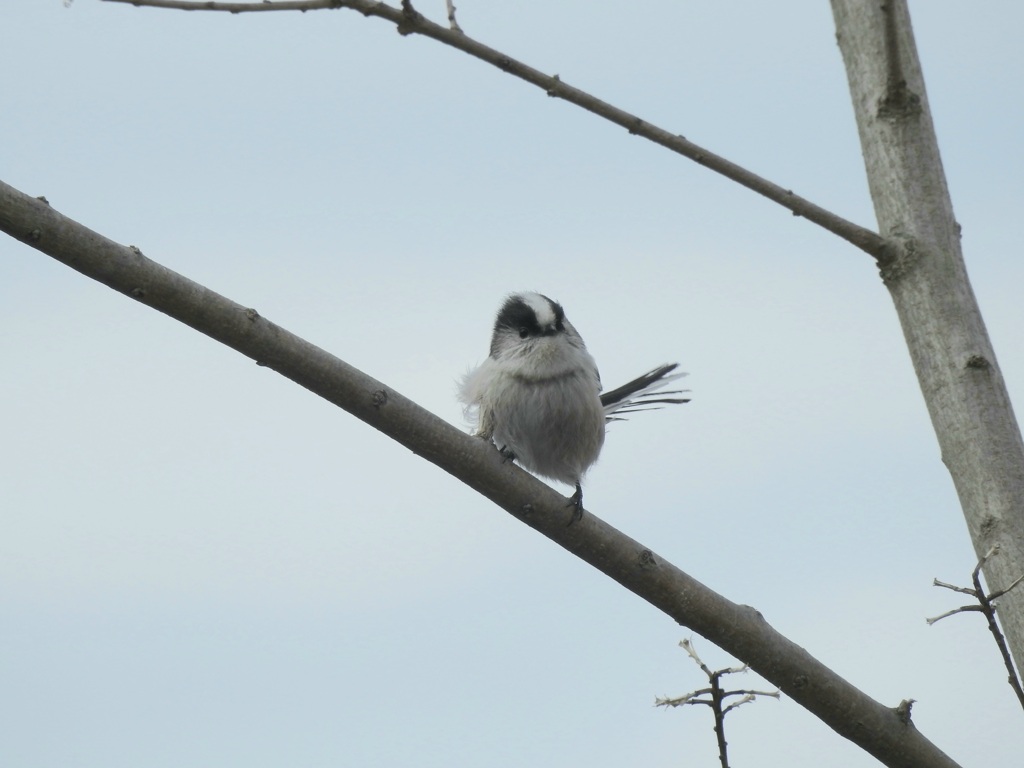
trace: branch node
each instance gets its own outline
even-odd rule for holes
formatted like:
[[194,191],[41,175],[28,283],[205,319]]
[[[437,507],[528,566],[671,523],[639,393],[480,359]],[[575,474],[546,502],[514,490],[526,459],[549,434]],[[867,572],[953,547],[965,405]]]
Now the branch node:
[[878,118],[893,122],[918,116],[923,111],[920,96],[909,89],[905,81],[899,81],[885,95],[878,100],[876,112]]
[[911,725],[911,709],[916,700],[912,699],[903,699],[895,709],[896,715],[904,725]]
[[911,237],[895,235],[887,240],[886,244],[876,258],[880,274],[884,284],[888,286],[898,282],[908,274],[917,264],[921,257],[916,238]]
[[892,3],[885,3],[880,8],[886,16],[885,33],[885,52],[888,71],[885,92],[876,105],[876,114],[879,119],[893,122],[918,116],[923,110],[920,96],[909,89],[903,71],[902,52],[898,22],[896,16],[898,12]]
[[373,392],[372,397],[372,405],[377,410],[388,403],[389,397],[387,391],[383,389],[378,389]]
[[[781,205],[788,207],[794,217],[802,217],[803,215],[796,206],[796,203],[785,200],[780,200]],[[797,198],[792,189],[786,189],[783,194],[789,198]]]
[[641,569],[647,569],[657,566],[657,560],[651,549],[643,548],[638,555],[638,564]]
[[424,18],[412,5],[411,0],[402,0],[401,4],[403,19],[398,23],[396,28],[399,34],[405,36],[414,33]]

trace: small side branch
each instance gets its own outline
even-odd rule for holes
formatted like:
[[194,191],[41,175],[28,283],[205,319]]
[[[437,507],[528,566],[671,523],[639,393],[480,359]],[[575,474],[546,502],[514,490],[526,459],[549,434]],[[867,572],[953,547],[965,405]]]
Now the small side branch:
[[232,13],[284,10],[301,11],[347,8],[392,22],[402,35],[420,34],[462,51],[542,89],[548,96],[562,99],[624,128],[631,133],[658,144],[742,185],[849,242],[880,261],[888,254],[888,242],[875,232],[855,224],[764,178],[686,139],[682,135],[671,133],[568,84],[557,75],[546,74],[465,35],[454,20],[454,7],[448,2],[450,27],[434,23],[412,10],[411,0],[402,0],[402,8],[397,8],[375,0],[281,0],[277,2],[216,2],[204,0],[103,0],[137,6],[196,11],[216,11]]
[[[697,654],[690,639],[684,639],[678,644],[683,648],[709,679],[712,687],[696,690],[679,697],[656,698],[655,706],[672,707],[701,704],[711,707],[715,722],[714,729],[716,736],[722,768],[728,768],[727,745],[724,729],[725,715],[732,710],[761,696],[780,698],[780,691],[769,692],[752,690],[722,690],[721,679],[724,675],[747,672],[748,666],[744,665],[712,671]],[[737,696],[742,697],[726,706],[726,700]]]
[[461,33],[463,32],[456,19],[456,8],[452,0],[446,0],[447,13],[450,29],[455,32]]
[[981,584],[981,570],[986,561],[1000,551],[997,544],[980,559],[972,573],[973,588],[960,587],[934,579],[933,585],[971,596],[977,600],[977,604],[969,604],[946,612],[938,616],[926,620],[927,624],[932,625],[945,618],[958,613],[981,612],[986,618],[989,629],[996,643],[1008,674],[1008,682],[1013,689],[1022,707],[1024,707],[1024,690],[1014,665],[1004,637],[998,625],[996,618],[997,607],[994,600],[1008,593],[1024,580],[1024,573],[1004,589],[987,594]]

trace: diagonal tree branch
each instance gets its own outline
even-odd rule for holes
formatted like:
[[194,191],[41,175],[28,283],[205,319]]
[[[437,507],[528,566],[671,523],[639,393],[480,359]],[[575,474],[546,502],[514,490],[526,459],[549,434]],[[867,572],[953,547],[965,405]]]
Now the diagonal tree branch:
[[215,11],[231,13],[279,11],[304,11],[347,8],[394,23],[400,35],[420,34],[462,51],[544,90],[548,96],[565,100],[706,167],[738,183],[833,233],[879,260],[885,259],[889,249],[886,240],[874,232],[855,224],[764,178],[684,138],[641,119],[561,80],[558,75],[548,75],[469,37],[460,29],[451,28],[431,22],[414,10],[409,0],[403,0],[401,9],[373,0],[281,0],[277,2],[208,2],[200,0],[103,0],[145,7],[197,11]]
[[578,557],[597,568],[678,622],[702,635],[742,661],[842,735],[893,768],[954,768],[956,764],[891,708],[884,707],[830,670],[799,646],[774,630],[755,609],[727,600],[590,513],[571,528],[565,525],[568,513],[563,496],[520,469],[506,463],[491,445],[465,434],[364,373],[240,305],[146,258],[138,248],[120,245],[53,210],[44,199],[34,198],[0,182],[0,230],[79,272],[185,324],[276,371],[340,407],[434,463]]

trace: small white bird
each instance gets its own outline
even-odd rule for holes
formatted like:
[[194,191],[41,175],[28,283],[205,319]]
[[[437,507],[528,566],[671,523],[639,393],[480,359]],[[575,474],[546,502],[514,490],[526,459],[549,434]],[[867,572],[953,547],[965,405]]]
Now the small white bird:
[[688,402],[690,398],[670,397],[682,391],[661,391],[662,386],[687,374],[673,373],[679,364],[665,364],[614,390],[603,394],[597,365],[559,304],[543,295],[531,292],[509,295],[497,314],[488,359],[464,377],[458,394],[469,419],[476,422],[476,434],[495,443],[503,455],[535,473],[576,487],[568,502],[574,509],[570,524],[582,517],[583,505],[581,482],[586,470],[597,460],[604,442],[606,422],[621,419],[630,412],[655,408],[661,405]]

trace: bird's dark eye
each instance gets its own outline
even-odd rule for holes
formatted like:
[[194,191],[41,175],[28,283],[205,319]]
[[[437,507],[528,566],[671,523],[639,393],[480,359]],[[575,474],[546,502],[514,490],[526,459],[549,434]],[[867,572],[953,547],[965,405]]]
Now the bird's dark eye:
[[521,339],[526,339],[530,335],[529,330],[525,327],[520,327],[518,332]]

